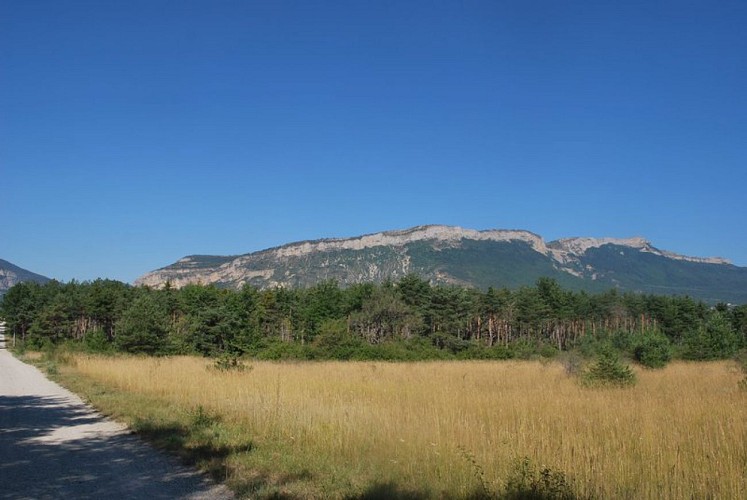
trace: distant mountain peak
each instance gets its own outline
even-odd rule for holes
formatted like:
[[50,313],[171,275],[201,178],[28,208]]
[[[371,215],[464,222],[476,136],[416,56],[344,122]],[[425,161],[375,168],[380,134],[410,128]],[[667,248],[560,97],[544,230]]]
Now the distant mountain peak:
[[17,283],[28,281],[40,283],[44,283],[51,280],[44,276],[40,275],[19,267],[5,260],[0,259],[0,296]]

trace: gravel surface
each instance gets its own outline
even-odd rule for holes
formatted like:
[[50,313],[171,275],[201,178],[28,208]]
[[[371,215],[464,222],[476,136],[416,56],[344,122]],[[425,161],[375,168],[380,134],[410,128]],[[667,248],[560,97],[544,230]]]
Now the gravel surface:
[[197,472],[181,465],[141,441],[120,424],[101,416],[74,394],[47,379],[39,370],[16,359],[5,348],[0,335],[0,499],[80,499],[93,498],[164,499],[168,498],[215,499],[233,498],[226,486],[216,485]]

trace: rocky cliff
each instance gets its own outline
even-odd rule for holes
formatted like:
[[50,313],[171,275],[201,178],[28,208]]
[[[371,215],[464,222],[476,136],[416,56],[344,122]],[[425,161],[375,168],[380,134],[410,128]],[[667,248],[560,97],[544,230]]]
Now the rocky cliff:
[[435,283],[454,284],[481,287],[515,287],[532,284],[541,276],[553,277],[567,287],[594,291],[614,287],[632,291],[687,294],[709,300],[747,300],[747,269],[734,266],[724,259],[689,257],[658,249],[643,238],[567,238],[546,243],[541,236],[522,230],[476,230],[450,226],[430,225],[347,238],[305,241],[238,256],[188,256],[167,267],[148,273],[137,280],[134,284],[160,287],[168,283],[176,287],[197,283],[236,287],[248,284],[260,288],[309,286],[323,280],[334,279],[342,285],[368,281],[396,280],[409,273],[416,273]]

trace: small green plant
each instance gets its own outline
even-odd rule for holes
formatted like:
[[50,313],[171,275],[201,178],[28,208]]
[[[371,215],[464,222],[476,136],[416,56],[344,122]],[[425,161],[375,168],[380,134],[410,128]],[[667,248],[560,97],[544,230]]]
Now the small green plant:
[[190,412],[191,423],[194,427],[199,428],[203,428],[208,427],[219,422],[220,418],[207,412],[202,405],[199,405]]
[[59,375],[59,369],[57,363],[56,363],[52,361],[47,361],[43,366],[45,373],[49,376],[54,377],[58,375]]
[[546,466],[538,467],[526,456],[516,464],[512,474],[507,481],[505,494],[502,498],[517,500],[573,500],[577,498],[573,491],[572,481],[561,471],[554,470]]
[[600,351],[595,362],[582,374],[581,379],[583,384],[587,386],[614,386],[621,387],[634,385],[636,381],[635,375],[631,368],[622,362],[617,352],[611,347],[603,347]]
[[247,366],[238,355],[226,353],[216,359],[213,364],[213,369],[224,372],[231,371],[235,371],[242,372],[246,370],[251,370],[251,366]]

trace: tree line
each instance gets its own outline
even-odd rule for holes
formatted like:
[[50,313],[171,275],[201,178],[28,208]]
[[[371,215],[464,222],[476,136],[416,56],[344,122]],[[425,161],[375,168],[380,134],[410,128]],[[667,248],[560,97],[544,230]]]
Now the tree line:
[[414,274],[395,282],[365,283],[343,288],[333,281],[325,281],[309,288],[259,290],[247,285],[238,290],[192,284],[179,289],[167,285],[161,289],[134,287],[117,281],[100,279],[90,282],[18,283],[7,292],[0,305],[0,314],[7,322],[8,333],[27,346],[36,347],[66,343],[95,351],[119,351],[148,354],[251,355],[259,358],[374,359],[492,358],[547,356],[573,348],[586,352],[604,343],[644,358],[646,349],[658,349],[686,359],[713,359],[727,357],[747,346],[747,305],[732,307],[722,304],[712,307],[688,297],[621,293],[614,289],[600,295],[565,290],[550,278],[540,278],[532,288],[479,290],[465,287],[433,285]]

